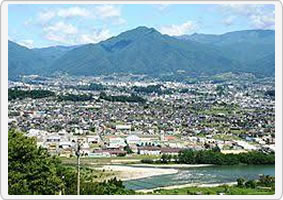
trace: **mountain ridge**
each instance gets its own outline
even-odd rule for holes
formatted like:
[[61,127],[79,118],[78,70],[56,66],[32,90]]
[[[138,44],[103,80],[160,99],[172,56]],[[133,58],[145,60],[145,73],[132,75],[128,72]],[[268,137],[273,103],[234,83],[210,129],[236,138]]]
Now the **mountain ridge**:
[[[152,74],[156,75],[180,70],[184,70],[189,73],[204,73],[211,74],[234,71],[239,72],[264,73],[271,76],[274,72],[274,62],[273,55],[275,51],[274,46],[274,31],[256,30],[251,30],[231,32],[220,35],[206,34],[193,34],[185,37],[174,37],[162,34],[153,28],[149,28],[142,26],[123,32],[117,36],[108,39],[95,44],[88,44],[70,47],[53,47],[32,49],[28,49],[23,50],[29,58],[29,54],[36,59],[29,59],[26,66],[14,66],[19,62],[15,62],[19,57],[13,53],[9,43],[9,76],[13,77],[21,74],[29,74],[33,72],[40,74],[49,74],[57,71],[61,72],[65,72],[72,75],[96,75],[125,72],[132,73]],[[33,66],[38,61],[37,67]],[[262,59],[267,61],[262,63]],[[10,74],[10,65],[12,69]],[[17,43],[13,43],[13,47]],[[17,52],[19,53],[20,46]],[[16,68],[19,70],[12,70]]]

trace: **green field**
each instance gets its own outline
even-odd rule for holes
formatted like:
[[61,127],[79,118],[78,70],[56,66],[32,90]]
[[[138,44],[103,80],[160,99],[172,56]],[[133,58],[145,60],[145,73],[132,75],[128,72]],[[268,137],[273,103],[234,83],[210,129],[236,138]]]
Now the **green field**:
[[[87,157],[82,157],[80,161],[81,161],[81,166],[99,166],[109,164],[116,164],[120,162],[124,164],[139,163],[141,160],[146,159],[160,159],[161,156],[159,154],[158,156],[152,155],[138,155],[134,154],[130,156],[120,157],[93,157],[95,158]],[[61,160],[63,164],[70,165],[75,165],[77,162],[77,158],[75,157],[67,158],[61,157],[60,160]]]
[[274,189],[268,188],[241,188],[236,186],[232,186],[222,185],[223,186],[211,187],[189,187],[177,189],[170,189],[166,190],[166,189],[155,190],[151,192],[145,194],[165,195],[217,195],[221,194],[230,195],[272,195],[275,193]]

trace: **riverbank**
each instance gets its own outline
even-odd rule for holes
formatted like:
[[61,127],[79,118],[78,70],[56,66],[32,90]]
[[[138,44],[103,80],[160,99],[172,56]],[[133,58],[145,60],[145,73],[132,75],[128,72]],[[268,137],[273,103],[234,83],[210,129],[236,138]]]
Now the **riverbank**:
[[145,164],[141,163],[143,164],[131,164],[131,166],[141,167],[145,167],[162,168],[193,168],[206,167],[215,166],[211,164]]
[[110,165],[106,165],[100,168],[96,168],[96,169],[101,170],[115,172],[117,178],[123,181],[138,179],[150,177],[155,176],[163,175],[174,174],[178,173],[178,169],[169,169],[150,167],[152,168],[144,167],[134,167],[128,166]]
[[253,188],[249,188],[239,187],[231,183],[232,185],[223,184],[219,185],[216,186],[216,184],[206,185],[193,186],[189,187],[170,189],[156,189],[152,191],[137,192],[139,193],[137,194],[143,195],[147,194],[148,195],[274,195],[275,191],[274,189],[270,188],[259,188],[261,187]]
[[188,184],[176,185],[160,187],[149,189],[136,190],[136,192],[142,193],[146,193],[153,192],[156,190],[168,190],[179,189],[191,187],[197,187],[201,188],[208,187],[217,187],[221,186],[225,184],[225,185],[232,186],[237,184],[237,182],[231,182],[227,183],[223,183],[209,184],[198,184],[200,183],[192,184],[193,183]]

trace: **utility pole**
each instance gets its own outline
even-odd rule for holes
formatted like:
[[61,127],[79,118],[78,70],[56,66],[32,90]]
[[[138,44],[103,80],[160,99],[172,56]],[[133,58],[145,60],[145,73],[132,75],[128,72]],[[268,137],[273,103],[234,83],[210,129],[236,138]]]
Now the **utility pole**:
[[77,195],[80,195],[80,143],[77,139],[76,157],[77,155]]

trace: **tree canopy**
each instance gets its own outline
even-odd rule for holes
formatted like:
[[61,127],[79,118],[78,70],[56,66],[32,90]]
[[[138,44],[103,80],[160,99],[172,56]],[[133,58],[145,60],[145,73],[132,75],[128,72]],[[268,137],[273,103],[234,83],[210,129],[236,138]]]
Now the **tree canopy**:
[[33,195],[43,194],[44,195],[51,195],[58,194],[63,185],[63,183],[59,176],[58,176],[56,167],[59,162],[56,158],[49,155],[46,150],[41,147],[37,148],[35,139],[24,136],[23,133],[14,130],[10,130],[8,134],[9,141],[8,142],[8,186],[8,190],[9,194],[20,195],[20,194]]
[[[8,133],[9,137],[8,146],[8,191],[10,195],[56,195],[60,194],[69,195],[77,195],[77,177],[75,168],[63,165],[57,157],[49,155],[46,149],[41,147],[37,147],[35,139],[26,137],[23,133],[11,129]],[[135,194],[134,190],[127,190],[121,181],[114,178],[107,181],[99,182],[95,181],[91,173],[91,178],[82,175],[87,173],[89,176],[89,171],[84,168],[81,172],[81,195],[130,194]]]
[[20,99],[29,98],[36,99],[40,98],[44,98],[48,97],[55,96],[55,93],[51,91],[45,90],[20,90],[16,88],[12,88],[14,89],[8,89],[8,100]]

